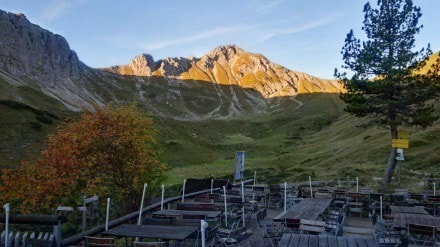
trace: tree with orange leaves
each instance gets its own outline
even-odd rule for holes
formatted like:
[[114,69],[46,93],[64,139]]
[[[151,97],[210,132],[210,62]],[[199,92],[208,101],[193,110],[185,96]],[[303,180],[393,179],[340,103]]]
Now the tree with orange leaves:
[[12,203],[14,208],[18,208],[23,212],[53,212],[58,205],[81,205],[83,195],[98,195],[102,198],[111,197],[113,202],[118,203],[121,213],[127,213],[137,209],[140,201],[142,189],[145,182],[151,185],[157,184],[164,177],[165,165],[158,160],[158,152],[155,147],[157,130],[153,127],[153,122],[137,109],[135,104],[113,108],[110,104],[102,108],[96,107],[94,112],[85,109],[79,121],[69,123],[58,129],[57,133],[49,138],[47,149],[43,153],[43,158],[35,163],[25,163],[17,170],[4,170],[1,177],[0,194],[4,199]]

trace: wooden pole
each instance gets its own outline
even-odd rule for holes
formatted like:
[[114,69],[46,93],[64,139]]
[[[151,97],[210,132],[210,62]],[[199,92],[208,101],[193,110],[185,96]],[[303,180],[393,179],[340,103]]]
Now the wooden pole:
[[147,188],[147,183],[144,183],[143,192],[141,202],[139,213],[138,221],[138,225],[142,224],[141,223],[142,215],[142,210],[144,202],[146,190]]
[[109,216],[110,204],[110,198],[107,198],[107,203],[106,216],[105,231],[109,230],[108,229]]
[[185,196],[185,191],[186,183],[186,179],[184,179],[183,186],[182,203],[184,202]]
[[243,227],[245,227],[245,195],[244,184],[242,180],[241,184],[242,196],[242,215]]
[[212,178],[211,183],[211,187],[210,194],[213,194],[213,185],[214,181]]
[[5,247],[8,247],[9,233],[9,219],[10,205],[11,204],[8,203],[4,204],[3,208],[5,209],[6,218],[5,227]]
[[226,228],[228,224],[227,221],[227,201],[226,194],[226,190],[225,186],[223,186],[224,196],[224,200],[225,216],[225,224]]
[[86,230],[86,211],[87,213],[85,198],[86,200],[86,196],[83,196],[83,204],[82,219],[82,232],[84,233]]
[[208,228],[208,223],[204,220],[202,218],[201,223],[201,231],[202,243],[202,247],[205,247],[206,245],[206,244],[205,241],[206,243],[205,233],[207,226]]
[[284,210],[286,213],[287,209],[287,182],[284,182]]
[[380,218],[383,219],[382,216],[383,209],[382,200],[382,196],[380,196]]
[[356,192],[359,192],[359,180],[357,176],[356,179]]
[[163,210],[164,198],[164,186],[162,183],[161,187],[162,191],[161,202],[161,210]]

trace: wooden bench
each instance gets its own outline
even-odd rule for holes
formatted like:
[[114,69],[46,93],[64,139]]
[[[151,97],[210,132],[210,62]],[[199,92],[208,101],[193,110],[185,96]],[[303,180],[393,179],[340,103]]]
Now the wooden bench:
[[115,242],[113,238],[95,237],[87,236],[85,237],[86,247],[115,247]]
[[144,218],[143,223],[143,224],[150,225],[171,225],[171,223],[172,219],[164,218]]
[[372,234],[372,230],[369,228],[354,227],[344,226],[344,233],[347,233],[361,235],[366,235],[371,236]]
[[216,211],[216,208],[215,203],[202,203],[198,204],[199,208],[199,210],[204,211]]
[[351,213],[359,213],[359,214],[361,218],[362,214],[365,210],[364,205],[364,201],[366,201],[365,195],[357,192],[349,192],[347,196],[348,196],[348,205],[349,215],[351,215]]
[[186,210],[195,211],[199,211],[199,205],[194,203],[178,203],[177,206],[177,210]]
[[316,233],[320,234],[321,233],[325,233],[325,227],[326,223],[323,221],[319,221],[307,220],[301,219],[299,229],[304,232],[307,233]]
[[286,218],[284,222],[284,228],[285,226],[288,230],[293,231],[298,231],[301,223],[301,220],[299,219],[292,219]]
[[422,244],[425,246],[434,246],[434,245],[436,241],[436,228],[435,226],[431,226],[415,224],[409,223],[408,225],[407,223],[408,242],[411,243],[418,244]]
[[417,202],[422,202],[424,199],[424,195],[422,194],[409,193],[409,199]]
[[426,201],[428,202],[432,202],[439,203],[440,201],[440,196],[428,195],[430,196],[426,196]]
[[134,241],[133,244],[134,247],[164,247],[166,246],[166,242],[144,242]]

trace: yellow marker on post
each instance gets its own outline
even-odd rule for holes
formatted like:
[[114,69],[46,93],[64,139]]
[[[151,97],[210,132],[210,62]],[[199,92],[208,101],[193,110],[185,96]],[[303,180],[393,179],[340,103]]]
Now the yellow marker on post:
[[398,139],[403,139],[408,140],[409,138],[409,131],[404,129],[400,129],[402,130],[398,130]]
[[392,139],[392,147],[395,148],[402,148],[407,149],[409,146],[409,140],[397,139]]

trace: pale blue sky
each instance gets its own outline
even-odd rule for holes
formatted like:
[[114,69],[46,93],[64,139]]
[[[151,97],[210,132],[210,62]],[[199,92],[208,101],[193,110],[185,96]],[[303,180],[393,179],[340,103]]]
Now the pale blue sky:
[[[192,55],[199,57],[220,45],[235,44],[250,52],[263,54],[269,59],[290,69],[304,72],[323,78],[333,78],[333,71],[335,67],[339,68],[342,62],[340,53],[346,34],[350,29],[354,29],[356,36],[362,37],[361,27],[363,19],[363,6],[366,0],[200,0],[162,0],[158,1],[140,0],[117,1],[105,0],[0,0],[0,9],[16,13],[24,13],[30,21],[46,29],[64,36],[83,62],[92,67],[104,67],[129,63],[134,56],[143,53],[151,54],[155,60],[178,56],[187,57]],[[421,6],[423,15],[419,22],[425,26],[417,37],[417,46],[425,46],[429,42],[434,51],[440,50],[440,34],[438,12],[440,8],[440,0],[415,0],[416,5]]]

